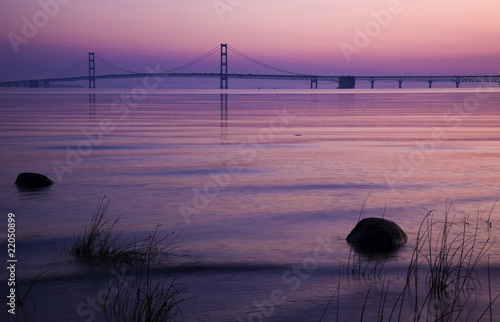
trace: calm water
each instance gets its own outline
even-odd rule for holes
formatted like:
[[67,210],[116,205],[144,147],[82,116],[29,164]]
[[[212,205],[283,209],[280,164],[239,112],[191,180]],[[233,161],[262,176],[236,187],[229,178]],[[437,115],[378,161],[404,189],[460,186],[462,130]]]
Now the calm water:
[[[6,244],[7,214],[12,211],[17,217],[17,275],[24,287],[41,272],[49,268],[28,296],[30,302],[17,314],[20,321],[49,321],[54,315],[65,321],[104,321],[103,313],[77,315],[77,306],[106,286],[106,273],[97,268],[85,266],[59,253],[69,245],[78,229],[89,222],[100,197],[106,194],[111,200],[106,214],[111,220],[119,216],[118,228],[132,235],[154,230],[159,223],[161,232],[175,231],[178,235],[175,256],[168,259],[168,266],[194,265],[179,277],[187,289],[179,320],[234,321],[261,320],[288,321],[318,321],[333,293],[341,286],[341,321],[357,321],[368,287],[380,287],[380,279],[346,280],[345,273],[338,279],[339,263],[347,263],[351,249],[344,239],[357,221],[366,198],[366,216],[382,216],[395,221],[408,233],[409,241],[384,266],[397,298],[420,223],[427,212],[435,208],[435,220],[442,220],[446,203],[451,204],[450,214],[459,222],[468,215],[473,226],[479,215],[478,239],[496,242],[489,251],[493,294],[500,289],[499,207],[491,212],[491,229],[484,222],[500,193],[500,90],[481,87],[468,89],[315,91],[231,92],[226,95],[209,91],[153,92],[133,97],[129,91],[99,91],[91,95],[84,91],[45,90],[0,91],[0,147],[1,155],[0,182],[2,246]],[[47,189],[34,192],[19,191],[13,183],[18,173],[26,171],[44,173],[57,183]],[[475,318],[487,307],[487,281],[476,301]],[[327,312],[325,320],[336,320],[336,299]],[[478,277],[486,278],[486,260],[478,266]],[[314,256],[316,248],[329,249],[323,257]],[[373,319],[378,312],[367,313]],[[8,280],[3,269],[2,281]]]

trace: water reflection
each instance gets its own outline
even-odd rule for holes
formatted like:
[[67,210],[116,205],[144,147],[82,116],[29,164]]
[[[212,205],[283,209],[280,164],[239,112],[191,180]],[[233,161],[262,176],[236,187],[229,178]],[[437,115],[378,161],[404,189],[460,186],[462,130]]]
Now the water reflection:
[[356,115],[356,94],[351,93],[347,93],[339,96],[339,105],[344,111],[348,113],[348,115]]
[[221,145],[226,145],[228,144],[227,140],[228,132],[228,94],[226,93],[221,93],[220,96],[221,115],[220,119],[221,121],[220,125],[221,129]]
[[89,93],[89,115],[90,119],[94,119],[95,121],[96,113],[96,94],[94,93]]
[[17,187],[18,196],[18,200],[22,201],[27,200],[37,200],[42,199],[48,195],[51,188],[50,186],[46,187],[34,189],[25,189]]

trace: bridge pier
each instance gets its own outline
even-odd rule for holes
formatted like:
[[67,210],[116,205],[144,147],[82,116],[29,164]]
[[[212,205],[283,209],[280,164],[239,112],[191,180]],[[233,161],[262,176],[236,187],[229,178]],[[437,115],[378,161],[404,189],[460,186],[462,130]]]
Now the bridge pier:
[[428,81],[429,85],[429,88],[432,88],[432,82],[434,81],[430,80]]
[[374,86],[375,80],[372,79],[370,82],[371,82],[371,89],[374,89]]
[[317,89],[318,87],[318,79],[314,77],[312,77],[311,80],[311,89],[314,89],[312,88]]
[[456,81],[455,84],[456,82],[456,88],[459,88],[460,81]]
[[402,82],[404,81],[400,80],[398,81],[399,85],[399,89],[403,88],[402,87]]
[[49,81],[44,81],[43,84],[44,89],[45,88],[49,88]]
[[340,76],[339,79],[339,84],[338,89],[354,89],[355,87],[355,77],[351,76]]

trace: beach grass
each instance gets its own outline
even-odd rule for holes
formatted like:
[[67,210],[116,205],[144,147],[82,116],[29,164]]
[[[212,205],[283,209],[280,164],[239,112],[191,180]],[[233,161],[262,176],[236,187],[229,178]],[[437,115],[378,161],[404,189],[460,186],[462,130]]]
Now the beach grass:
[[109,220],[104,220],[105,213],[108,207],[110,201],[105,195],[100,199],[90,223],[79,230],[78,234],[75,238],[70,253],[83,262],[92,263],[105,263],[122,262],[132,264],[144,261],[147,259],[151,260],[151,255],[167,254],[173,250],[175,240],[174,231],[160,238],[157,235],[158,225],[153,235],[145,233],[145,236],[137,238],[122,238],[123,231],[115,232],[115,226],[119,219]]
[[[479,227],[482,219],[491,230],[491,209],[487,220],[483,219],[483,214],[478,212],[475,224],[471,224],[469,215],[459,220],[450,216],[451,205],[447,203],[444,212],[444,216],[437,216],[434,211],[429,211],[423,218],[419,227],[414,246],[410,246],[413,250],[404,276],[393,278],[405,280],[403,284],[397,283],[401,289],[391,288],[391,278],[387,278],[383,265],[389,257],[371,256],[360,254],[353,248],[349,257],[346,269],[338,270],[350,280],[354,277],[370,281],[359,315],[360,322],[368,316],[375,317],[377,321],[440,321],[479,320],[488,317],[493,321],[494,314],[492,307],[500,295],[492,293],[488,259],[487,264],[488,280],[482,281],[477,271],[479,265],[484,263],[493,244],[488,238],[479,240]],[[337,297],[336,321],[342,314],[342,308],[338,304],[341,300],[339,276],[337,289],[331,297],[320,319],[324,321],[325,314],[335,297]],[[476,304],[480,289],[487,283],[488,299],[485,307],[478,308]],[[365,211],[364,204],[361,213]]]
[[71,247],[70,252],[73,256],[82,262],[92,265],[105,265],[108,270],[108,288],[106,298],[102,307],[108,319],[112,321],[169,321],[180,313],[179,305],[182,301],[183,285],[178,276],[162,264],[162,260],[173,252],[176,237],[173,232],[160,237],[158,235],[159,224],[154,231],[139,238],[125,238],[122,231],[116,232],[115,228],[119,218],[111,221],[104,218],[110,201],[105,195],[99,201],[90,223],[80,229]]
[[[167,268],[163,268],[160,261],[155,260],[156,256],[154,234],[149,239],[146,256],[143,262],[138,262],[132,265],[122,263],[117,267],[108,284],[108,290],[104,309],[109,320],[137,322],[138,321],[170,321],[176,316],[181,313],[179,306],[185,299],[182,296],[184,291],[184,287],[178,276]],[[120,271],[125,272],[120,277],[115,273]]]

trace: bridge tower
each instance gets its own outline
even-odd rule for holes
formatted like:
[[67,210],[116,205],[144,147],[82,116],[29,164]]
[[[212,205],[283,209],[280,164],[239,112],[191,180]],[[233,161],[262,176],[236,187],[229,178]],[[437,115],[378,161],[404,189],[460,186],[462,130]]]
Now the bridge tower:
[[89,52],[89,88],[95,88],[95,61],[94,52]]
[[318,87],[318,81],[317,77],[311,77],[311,89],[315,88],[316,90]]
[[227,44],[221,44],[221,51],[220,72],[220,89],[228,89],[228,67]]

